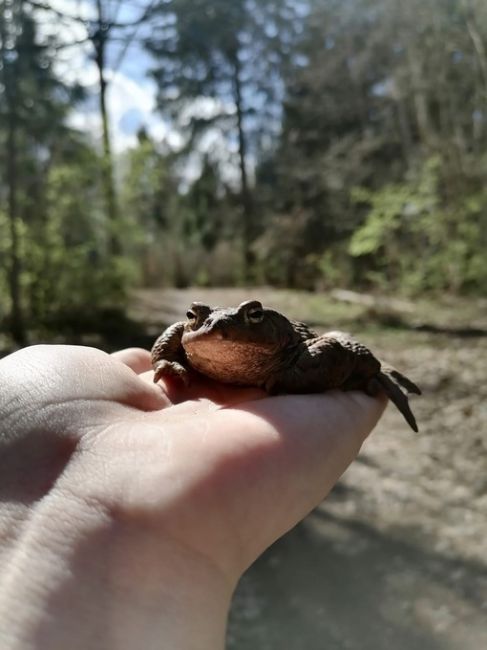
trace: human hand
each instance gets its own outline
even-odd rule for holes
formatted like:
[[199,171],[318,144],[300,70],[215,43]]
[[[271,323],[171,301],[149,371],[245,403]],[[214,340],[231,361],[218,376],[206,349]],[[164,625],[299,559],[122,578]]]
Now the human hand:
[[321,395],[267,397],[261,390],[229,387],[196,377],[188,390],[176,383],[153,385],[149,353],[134,348],[111,356],[91,348],[64,346],[36,346],[22,350],[0,361],[0,643],[1,647],[65,649],[132,648],[223,649],[226,617],[231,595],[240,575],[263,550],[300,520],[323,499],[356,454],[384,408],[385,401],[357,393],[334,392]]

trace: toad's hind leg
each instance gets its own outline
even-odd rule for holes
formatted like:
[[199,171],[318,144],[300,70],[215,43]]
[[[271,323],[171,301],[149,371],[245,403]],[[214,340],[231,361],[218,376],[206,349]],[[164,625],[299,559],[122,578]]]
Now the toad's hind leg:
[[347,334],[340,332],[331,332],[344,348],[353,352],[355,356],[355,368],[342,387],[344,390],[361,389],[371,396],[375,395],[382,389],[395,405],[414,431],[418,431],[417,423],[409,405],[407,393],[422,394],[417,385],[394,368],[377,360],[368,348],[355,340]]

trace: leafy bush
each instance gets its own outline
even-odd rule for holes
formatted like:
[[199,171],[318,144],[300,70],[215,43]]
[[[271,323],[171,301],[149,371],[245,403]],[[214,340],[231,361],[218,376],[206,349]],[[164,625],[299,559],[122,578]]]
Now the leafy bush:
[[372,283],[376,283],[378,273],[388,281],[389,286],[410,292],[447,290],[456,292],[481,290],[487,282],[487,259],[485,252],[487,245],[487,191],[481,190],[471,195],[462,195],[446,200],[444,169],[439,158],[435,157],[427,161],[416,175],[407,182],[387,185],[376,191],[358,188],[353,191],[353,200],[357,203],[368,207],[365,223],[351,237],[349,249],[351,255],[358,258],[368,256],[371,269],[367,274]]

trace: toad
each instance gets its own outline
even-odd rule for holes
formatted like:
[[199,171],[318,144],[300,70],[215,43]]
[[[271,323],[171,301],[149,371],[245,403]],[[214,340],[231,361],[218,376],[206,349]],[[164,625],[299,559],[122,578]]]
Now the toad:
[[258,300],[249,300],[233,308],[214,308],[195,301],[186,314],[187,320],[175,323],[166,329],[155,342],[151,352],[155,383],[165,376],[175,376],[188,385],[190,368],[210,378],[228,384],[263,388],[271,395],[287,393],[315,393],[333,389],[360,390],[372,396],[383,390],[399,410],[414,431],[419,431],[409,404],[407,393],[422,394],[416,384],[392,367],[379,361],[369,349],[344,332],[334,331],[319,335],[304,323],[290,320],[277,311],[265,308]]

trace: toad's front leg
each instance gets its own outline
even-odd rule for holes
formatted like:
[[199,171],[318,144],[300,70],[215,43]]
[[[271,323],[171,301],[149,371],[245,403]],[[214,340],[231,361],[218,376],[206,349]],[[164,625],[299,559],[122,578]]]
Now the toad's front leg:
[[151,352],[151,359],[154,372],[154,383],[156,383],[164,376],[175,376],[181,379],[187,386],[189,382],[189,376],[186,364],[186,357],[181,342],[185,324],[184,322],[177,322],[166,329],[156,341],[153,346]]

